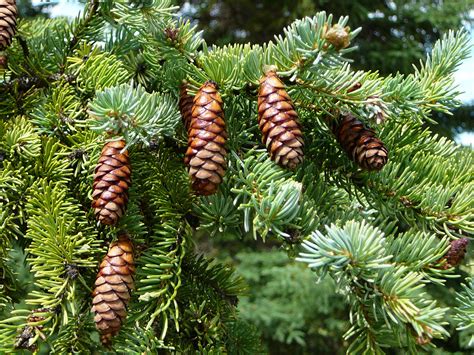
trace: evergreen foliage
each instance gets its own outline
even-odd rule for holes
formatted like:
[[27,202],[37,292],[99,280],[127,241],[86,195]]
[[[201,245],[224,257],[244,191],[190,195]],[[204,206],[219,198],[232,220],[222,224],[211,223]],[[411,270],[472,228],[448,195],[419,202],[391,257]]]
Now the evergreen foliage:
[[[197,254],[194,241],[198,235],[219,236],[237,240],[248,236],[281,245],[291,259],[298,255],[301,262],[288,267],[293,274],[304,273],[308,284],[325,277],[318,291],[328,305],[321,316],[340,312],[344,305],[329,305],[328,297],[339,291],[350,310],[347,323],[322,323],[327,337],[346,331],[343,339],[337,340],[351,353],[381,353],[396,349],[413,352],[430,351],[450,337],[462,339],[456,349],[472,350],[472,282],[464,279],[473,272],[468,262],[458,268],[450,267],[443,258],[452,239],[473,236],[474,153],[432,133],[424,125],[434,119],[433,112],[448,112],[459,105],[453,73],[470,50],[465,31],[450,32],[434,45],[431,53],[411,74],[382,76],[378,72],[353,70],[346,55],[356,48],[340,48],[327,40],[326,32],[334,25],[345,28],[350,18],[335,19],[324,12],[294,22],[272,41],[261,45],[208,46],[195,26],[177,17],[178,8],[169,0],[91,1],[75,21],[37,19],[20,21],[17,36],[6,53],[9,62],[0,83],[0,352],[10,353],[23,350],[58,353],[110,351],[142,354],[163,351],[186,353],[258,353],[263,350],[252,322],[256,320],[264,336],[279,342],[313,344],[318,332],[305,330],[313,325],[311,316],[291,309],[299,320],[286,330],[287,319],[269,327],[262,312],[273,305],[263,302],[276,292],[279,270],[268,267],[266,281],[254,280],[247,274],[251,290],[232,267]],[[205,197],[194,196],[183,162],[186,139],[177,108],[181,80],[186,79],[193,95],[206,80],[215,80],[224,101],[228,140],[228,170],[217,194]],[[123,327],[109,350],[101,347],[91,314],[91,291],[99,262],[120,230],[128,231],[136,248],[136,284]],[[275,65],[300,115],[305,141],[305,162],[295,171],[287,171],[272,162],[260,143],[256,107],[257,87],[266,66]],[[119,136],[127,139],[133,179],[127,213],[115,227],[97,226],[91,206],[93,171],[105,140]],[[389,163],[379,172],[361,171],[343,152],[329,128],[340,111],[351,111],[373,128],[389,150]],[[284,271],[281,278],[288,292],[279,293],[285,297],[308,297],[311,291],[297,288]],[[449,282],[459,294],[449,302],[439,295]],[[253,315],[245,310],[251,302],[261,311]],[[350,42],[361,31],[345,31]],[[304,262],[317,274],[310,280],[308,274]],[[249,295],[237,311],[239,296]]]

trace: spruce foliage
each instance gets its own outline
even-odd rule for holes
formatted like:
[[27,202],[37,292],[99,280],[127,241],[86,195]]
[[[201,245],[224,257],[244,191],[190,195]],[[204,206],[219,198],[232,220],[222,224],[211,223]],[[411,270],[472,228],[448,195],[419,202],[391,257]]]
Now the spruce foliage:
[[[62,19],[21,20],[13,44],[7,49],[8,67],[2,71],[0,90],[0,353],[24,350],[58,353],[109,351],[142,354],[163,351],[183,353],[257,353],[263,351],[254,326],[237,311],[239,296],[249,292],[246,283],[230,266],[198,255],[193,241],[199,235],[259,239],[279,244],[289,255],[314,270],[314,280],[323,278],[327,292],[340,292],[349,310],[343,343],[349,353],[379,354],[396,349],[409,352],[430,351],[449,337],[459,337],[461,350],[474,347],[472,315],[474,301],[469,260],[457,268],[449,266],[443,258],[453,239],[473,236],[474,153],[432,133],[423,124],[433,120],[433,112],[448,112],[459,105],[453,74],[469,51],[468,36],[464,31],[448,32],[434,46],[428,58],[416,66],[412,74],[382,76],[377,72],[354,71],[346,55],[357,48],[342,48],[328,40],[327,31],[337,26],[349,42],[361,31],[346,29],[349,17],[336,19],[324,12],[295,21],[272,41],[262,45],[240,44],[219,47],[205,43],[198,28],[177,16],[179,9],[168,0],[102,1],[90,0],[83,13],[70,23]],[[223,99],[228,139],[228,169],[217,194],[204,197],[193,194],[183,161],[187,138],[178,111],[179,88],[184,79],[192,96],[208,79],[216,82]],[[136,248],[136,288],[132,293],[127,318],[109,350],[101,347],[91,313],[91,292],[99,262],[122,229],[128,232]],[[293,172],[274,164],[262,146],[257,121],[257,93],[259,81],[266,67],[275,65],[299,114],[305,143],[305,161]],[[113,227],[98,226],[91,208],[93,171],[105,140],[120,135],[126,140],[133,169],[127,214]],[[351,112],[376,131],[390,153],[389,161],[380,172],[363,171],[343,153],[330,128],[341,112]],[[279,328],[275,338],[303,343],[304,317],[295,330],[286,332]],[[449,303],[441,295],[448,282],[457,293]]]

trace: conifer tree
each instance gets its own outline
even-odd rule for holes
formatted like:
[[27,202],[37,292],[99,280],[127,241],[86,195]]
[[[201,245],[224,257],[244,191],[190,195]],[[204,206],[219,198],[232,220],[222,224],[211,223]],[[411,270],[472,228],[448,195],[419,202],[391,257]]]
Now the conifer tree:
[[[19,20],[15,37],[3,54],[9,59],[0,83],[0,353],[31,351],[58,353],[114,352],[139,354],[160,352],[253,354],[263,352],[255,328],[239,317],[237,302],[248,286],[227,264],[197,254],[194,241],[197,234],[225,235],[236,240],[248,237],[278,243],[287,254],[314,270],[314,280],[331,277],[349,308],[345,338],[349,353],[380,354],[395,348],[410,352],[431,351],[446,338],[455,337],[466,351],[474,346],[474,294],[466,242],[474,233],[474,153],[432,133],[423,125],[437,112],[448,112],[459,105],[453,73],[469,51],[468,35],[462,31],[450,32],[434,45],[431,54],[408,75],[381,76],[377,72],[353,70],[346,56],[359,29],[346,17],[335,19],[324,11],[294,22],[267,44],[215,46],[205,43],[199,30],[180,16],[170,0],[90,1],[82,14],[70,23],[63,19]],[[98,223],[92,203],[94,174],[103,146],[118,141],[100,164],[112,164],[127,152],[126,184],[128,193],[111,223]],[[96,298],[94,312],[115,318],[103,346],[94,322],[93,296],[108,294],[110,288],[119,288],[128,310],[108,311]],[[258,98],[260,81],[269,66],[275,69],[274,92],[261,99],[273,128],[268,132],[259,126]],[[210,172],[201,179],[219,178],[205,194],[193,188],[193,169]],[[284,156],[286,148],[298,149],[298,164],[280,166],[272,154]],[[354,117],[355,134],[349,126],[332,133],[341,116]],[[133,265],[134,273],[113,273],[114,266]],[[179,104],[183,86],[194,103]],[[261,135],[280,146],[267,150]],[[124,234],[132,247],[118,248]],[[185,154],[195,160],[186,167]],[[297,135],[286,136],[297,124]],[[203,85],[213,91],[203,95]]]

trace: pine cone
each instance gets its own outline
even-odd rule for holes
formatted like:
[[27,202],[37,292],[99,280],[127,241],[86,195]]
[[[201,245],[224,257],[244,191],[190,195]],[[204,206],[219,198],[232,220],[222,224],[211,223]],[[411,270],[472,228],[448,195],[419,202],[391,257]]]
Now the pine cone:
[[462,261],[466,253],[469,242],[469,238],[462,238],[451,241],[450,248],[444,257],[447,263],[446,267],[448,268],[458,266]]
[[282,166],[292,169],[302,162],[304,154],[303,151],[303,142],[301,129],[295,109],[292,101],[285,89],[284,85],[277,75],[275,71],[269,70],[260,80],[260,86],[258,96],[258,119],[259,127],[262,133],[262,141],[266,146],[273,161]]
[[93,305],[92,310],[95,314],[94,320],[97,328],[101,334],[101,340],[103,344],[107,344],[111,342],[112,337],[118,333],[126,316],[126,307],[130,299],[130,292],[134,285],[133,276],[135,269],[133,255],[133,246],[127,234],[121,234],[116,242],[111,244],[107,254],[100,265],[95,284],[95,288],[92,294],[93,298]]
[[120,217],[124,214],[128,198],[128,190],[131,183],[131,171],[128,151],[121,152],[126,145],[125,140],[117,140],[105,144],[95,170],[93,189],[93,199],[92,206],[95,210],[96,217],[102,224],[109,225],[115,225]]
[[375,133],[372,129],[368,128],[352,114],[342,114],[342,121],[334,125],[333,130],[337,140],[352,160],[358,164],[362,168],[371,171],[382,169],[388,159],[388,152],[382,141],[376,137]]
[[199,90],[193,101],[192,115],[188,130],[188,147],[185,157],[185,162],[189,167],[189,172],[192,182],[192,187],[198,194],[205,195],[210,195],[215,193],[225,174],[226,164],[225,158],[227,153],[225,146],[227,135],[225,127],[224,114],[222,107],[223,103],[220,95],[217,89],[217,84],[211,81],[207,81]]
[[11,43],[16,31],[16,23],[17,11],[16,0],[0,0],[0,50],[6,49]]
[[180,87],[179,106],[180,111],[184,127],[188,130],[192,117],[193,98],[192,96],[188,94],[187,87],[187,83],[182,83]]

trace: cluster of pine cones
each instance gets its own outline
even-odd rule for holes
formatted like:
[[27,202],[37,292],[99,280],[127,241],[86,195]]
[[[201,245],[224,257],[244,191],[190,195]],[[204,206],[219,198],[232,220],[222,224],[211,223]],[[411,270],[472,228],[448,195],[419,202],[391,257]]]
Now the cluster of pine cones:
[[[117,241],[111,243],[107,254],[100,265],[96,279],[93,294],[93,305],[92,310],[95,314],[96,326],[100,333],[102,343],[109,344],[113,336],[117,334],[126,315],[126,307],[130,297],[130,293],[133,286],[133,275],[135,271],[133,253],[133,245],[127,233],[121,231]],[[123,139],[108,141],[104,146],[95,171],[93,189],[93,201],[92,206],[95,212],[96,217],[101,224],[108,225],[116,225],[119,219],[123,216],[128,200],[128,192],[131,182],[131,168],[126,143]],[[11,44],[16,31],[16,25],[17,11],[16,0],[0,0],[0,51],[5,50]],[[6,56],[0,56],[0,62],[6,62]]]
[[[185,155],[185,163],[188,168],[193,190],[200,195],[214,194],[223,180],[226,168],[226,146],[227,134],[222,100],[216,83],[208,81],[200,87],[195,97],[189,96],[187,84],[182,84],[179,105],[185,127],[188,134],[188,148]],[[282,82],[274,70],[268,70],[261,79],[258,95],[258,123],[262,136],[262,142],[266,147],[272,160],[284,168],[294,169],[304,160],[302,131],[294,105]],[[111,243],[107,254],[100,265],[95,284],[92,310],[95,314],[96,325],[101,334],[101,339],[104,344],[109,344],[113,336],[117,334],[126,315],[126,309],[133,283],[134,264],[132,243],[126,232],[121,232],[117,241]],[[92,198],[92,204],[97,220],[104,225],[116,225],[125,212],[128,199],[128,191],[131,184],[131,166],[125,140],[120,138],[106,142],[104,146],[95,170]],[[387,151],[380,140],[376,138],[373,131],[366,128],[353,115],[346,115],[340,124],[334,128],[334,133],[344,149],[358,165],[368,170],[378,170],[387,162]],[[11,43],[16,31],[16,21],[17,13],[16,0],[0,0],[0,50],[6,49]]]
[[[181,85],[179,106],[185,128],[188,134],[188,148],[185,155],[185,163],[188,167],[193,189],[199,195],[209,195],[215,193],[225,174],[227,151],[225,147],[227,136],[222,99],[216,83],[207,80],[199,89],[195,97],[189,96],[187,84]],[[293,103],[282,82],[274,69],[269,69],[261,79],[258,94],[258,125],[262,135],[262,142],[266,147],[272,160],[281,166],[290,169],[296,168],[303,160],[303,142],[301,126]],[[129,301],[134,282],[133,277],[135,271],[132,242],[127,232],[120,232],[117,241],[111,243],[107,254],[100,265],[93,293],[92,310],[95,314],[95,324],[101,335],[102,344],[110,344],[112,337],[118,333],[126,316],[126,308]],[[124,214],[128,200],[128,191],[131,184],[131,166],[125,140],[117,139],[106,142],[104,146],[95,170],[93,187],[92,204],[97,220],[103,225],[115,225]],[[377,138],[374,131],[366,126],[351,113],[346,113],[341,115],[339,120],[332,124],[332,130],[341,146],[352,160],[362,168],[369,171],[380,170],[387,162],[388,152],[381,140]],[[0,50],[6,49],[11,43],[16,31],[16,21],[17,13],[16,0],[0,0]],[[447,268],[457,266],[464,256],[468,240],[464,238],[451,243],[451,248],[443,259]]]
[[[209,81],[202,85],[194,98],[189,95],[186,84],[181,87],[179,106],[188,135],[188,147],[185,157],[185,163],[188,167],[193,189],[200,195],[209,195],[215,193],[225,174],[227,152],[225,146],[227,135],[222,100],[215,82]],[[293,169],[303,161],[303,141],[301,128],[294,105],[282,82],[274,69],[269,69],[261,79],[258,95],[258,123],[262,136],[262,142],[266,147],[272,160],[283,167]],[[95,176],[93,199],[93,207],[100,222],[109,225],[114,225],[123,214],[127,201],[127,191],[130,184],[130,165],[127,151],[117,154],[116,150],[122,150],[126,144],[123,140],[109,143],[104,147]],[[383,144],[375,135],[374,131],[367,128],[353,114],[346,114],[339,125],[333,127],[334,134],[345,151],[358,165],[367,170],[380,170],[387,161],[387,151]],[[16,31],[16,21],[17,13],[16,0],[0,0],[0,51],[9,46]],[[349,38],[348,31],[336,27],[328,31],[326,35],[327,40],[338,48],[347,47]],[[343,43],[337,45],[336,39],[343,39]]]
[[[193,190],[199,195],[209,195],[216,192],[225,175],[227,151],[225,147],[227,136],[222,99],[215,82],[207,81],[199,89],[195,97],[189,96],[187,84],[181,86],[179,105],[184,125],[188,134],[188,147],[184,157],[191,180]],[[275,70],[271,69],[261,78],[258,94],[258,123],[262,136],[262,142],[266,147],[272,160],[281,166],[290,169],[296,168],[304,159],[302,131],[294,105],[281,80],[277,75]],[[108,254],[100,266],[95,285],[93,307],[97,327],[101,333],[103,343],[109,343],[113,335],[117,333],[126,314],[125,310],[133,284],[133,264],[132,243],[124,232],[116,242],[111,244]],[[95,170],[93,187],[92,204],[97,220],[103,225],[115,225],[123,215],[128,201],[128,192],[131,182],[131,167],[125,140],[120,139],[107,142],[104,146]],[[335,136],[349,156],[361,167],[367,170],[380,170],[387,161],[387,150],[372,130],[367,128],[353,114],[344,114],[338,123],[333,126]]]
[[[199,195],[209,195],[215,193],[223,179],[226,168],[226,150],[225,145],[227,137],[222,100],[215,82],[209,81],[201,86],[194,98],[189,95],[186,82],[181,87],[179,105],[184,125],[188,134],[188,147],[185,157],[185,162],[188,166],[193,188]],[[260,80],[258,96],[258,123],[262,136],[262,142],[266,147],[272,160],[284,168],[295,169],[303,160],[303,142],[301,126],[292,100],[288,94],[283,83],[274,70],[270,68]],[[379,170],[386,164],[388,157],[388,151],[372,129],[368,128],[351,113],[341,115],[340,121],[333,126],[333,131],[337,139],[350,158],[362,168],[370,171]]]
[[[185,127],[188,133],[188,147],[185,157],[185,162],[188,166],[193,188],[198,194],[207,195],[215,193],[224,176],[226,165],[225,159],[227,152],[225,146],[227,136],[224,117],[223,104],[216,83],[209,81],[201,86],[194,99],[188,94],[187,85],[183,84],[181,88],[179,105]],[[262,79],[258,97],[258,119],[263,141],[267,148],[272,159],[280,165],[291,169],[296,167],[303,159],[303,144],[301,128],[291,99],[285,90],[283,84],[274,71],[268,71]]]
[[[97,328],[101,334],[102,343],[109,344],[113,336],[117,334],[126,315],[126,307],[130,297],[130,293],[133,287],[133,274],[135,270],[133,256],[133,245],[127,233],[121,232],[117,241],[112,243],[107,254],[100,265],[96,279],[93,294],[93,305],[92,310],[95,314],[94,320]],[[103,148],[95,171],[92,196],[93,200],[92,204],[97,220],[103,225],[116,225],[118,221],[124,214],[128,200],[128,190],[131,184],[131,167],[125,140],[120,139],[107,142]]]

